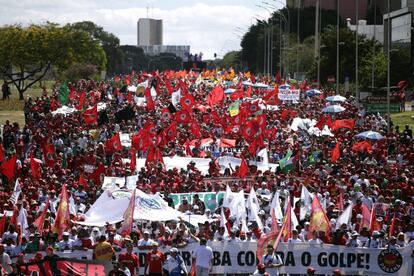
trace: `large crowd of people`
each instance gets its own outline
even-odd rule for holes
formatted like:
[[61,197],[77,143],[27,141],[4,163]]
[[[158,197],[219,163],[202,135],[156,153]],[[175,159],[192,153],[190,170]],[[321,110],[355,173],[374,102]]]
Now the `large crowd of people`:
[[[379,114],[368,114],[349,94],[340,105],[346,110],[336,113],[323,113],[322,109],[330,104],[325,98],[336,94],[333,90],[322,90],[320,95],[306,95],[306,84],[298,84],[301,94],[299,101],[277,101],[276,79],[229,72],[171,72],[135,73],[105,81],[73,81],[68,83],[69,99],[65,105],[77,109],[74,113],[61,114],[53,112],[62,106],[62,83],[56,83],[52,91],[45,90],[41,97],[27,99],[24,109],[26,124],[22,126],[8,121],[2,127],[2,163],[16,157],[15,173],[11,177],[3,173],[0,188],[0,211],[7,217],[1,230],[0,263],[4,270],[12,276],[23,272],[25,263],[51,258],[66,250],[93,250],[93,260],[117,261],[116,269],[127,275],[138,275],[138,258],[132,253],[147,250],[146,273],[160,276],[164,270],[176,275],[177,266],[185,268],[177,255],[178,249],[202,241],[225,241],[232,242],[255,241],[271,231],[272,219],[270,204],[277,191],[282,209],[290,198],[300,198],[303,185],[319,198],[333,227],[329,235],[316,231],[310,232],[309,216],[300,219],[301,201],[295,201],[292,208],[298,220],[287,242],[320,244],[324,243],[352,247],[381,248],[398,248],[407,246],[414,238],[414,149],[412,131],[408,126],[400,128]],[[135,223],[129,236],[120,236],[121,223],[108,224],[104,227],[89,227],[78,224],[101,193],[102,175],[124,177],[138,174],[137,188],[148,194],[160,193],[170,206],[182,211],[202,215],[210,220],[191,228],[183,221],[139,221]],[[247,221],[245,227],[224,208],[229,227],[220,225],[223,201],[217,202],[217,209],[211,210],[200,199],[184,200],[176,207],[168,196],[173,193],[217,192],[226,190],[227,185],[235,193],[243,189],[248,196],[252,187],[256,192],[260,207],[258,214],[261,221]],[[53,229],[63,184],[66,186],[71,203],[71,223],[60,236]],[[168,156],[181,156],[197,158],[211,158],[207,175],[203,174],[192,161],[185,169],[166,169],[161,159]],[[279,166],[275,169],[261,170],[248,161],[258,161],[257,152],[267,147],[269,163],[279,164],[290,150],[293,168],[285,170]],[[316,127],[323,131],[325,125],[331,128],[328,135],[315,135],[303,128],[293,129],[292,122],[297,117],[317,121]],[[221,156],[233,156],[247,161],[247,171],[241,172],[241,166],[229,167],[223,171],[215,160]],[[132,147],[108,147],[108,142],[119,132],[131,134]],[[363,206],[376,209],[377,228],[373,231],[363,223]],[[346,207],[351,204],[352,208],[351,222],[336,229],[336,221]],[[21,213],[22,208],[27,215],[27,226],[24,230],[12,219],[15,211]],[[378,140],[355,138],[356,134],[369,130],[377,132],[384,137]],[[277,270],[282,264],[279,257],[272,262],[261,262],[260,270]],[[139,158],[147,158],[146,166],[136,169],[131,161],[131,152]],[[107,106],[99,110],[95,121],[84,116],[99,103]],[[235,143],[232,150],[220,146],[219,139],[233,139]],[[354,125],[332,129],[333,124],[342,120],[354,120]],[[48,207],[41,231],[34,222],[42,213]],[[16,179],[22,191],[15,204],[11,199],[16,187]],[[208,263],[196,268],[200,275],[208,275]],[[207,149],[199,142],[205,138],[213,138]],[[229,113],[237,100],[238,108],[237,115]],[[271,89],[262,88],[254,83],[266,83]],[[161,249],[169,248],[170,255],[166,258]],[[339,147],[339,155],[333,160],[333,152]],[[178,90],[182,100],[173,100]],[[231,94],[223,94],[228,87],[233,89]],[[141,83],[147,83],[147,87],[140,91]],[[127,89],[132,86],[138,87],[135,92]],[[144,98],[147,104],[142,104],[137,98]],[[271,246],[267,255],[274,256]],[[209,254],[207,249],[197,254]]]

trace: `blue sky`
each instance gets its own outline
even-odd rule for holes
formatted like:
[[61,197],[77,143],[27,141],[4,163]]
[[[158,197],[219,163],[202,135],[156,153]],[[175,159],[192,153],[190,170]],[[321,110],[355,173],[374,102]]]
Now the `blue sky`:
[[[0,0],[0,24],[15,24],[42,23],[48,21],[63,24],[86,20],[93,21],[108,31],[113,33],[120,38],[122,44],[137,45],[136,25],[139,18],[147,16],[147,7],[149,7],[149,16],[159,19],[163,19],[164,29],[164,44],[177,45],[190,45],[193,53],[203,52],[206,58],[212,58],[214,53],[222,55],[231,50],[236,50],[240,48],[240,39],[241,31],[236,29],[247,29],[250,24],[255,21],[254,17],[258,15],[267,17],[269,12],[255,5],[263,5],[261,0],[227,0],[223,1],[215,0],[143,0],[74,0],[70,1],[52,0],[24,0],[16,1]],[[285,0],[277,1],[267,0],[269,2],[281,8]]]

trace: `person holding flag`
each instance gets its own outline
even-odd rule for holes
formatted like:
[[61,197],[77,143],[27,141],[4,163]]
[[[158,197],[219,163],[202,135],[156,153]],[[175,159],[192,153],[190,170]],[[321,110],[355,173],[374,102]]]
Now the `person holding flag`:
[[178,253],[178,249],[174,247],[170,249],[170,254],[164,264],[163,269],[169,276],[181,276],[183,272],[186,276],[188,272],[183,259]]
[[261,263],[264,264],[267,269],[270,276],[278,276],[280,267],[283,266],[283,262],[280,256],[274,252],[274,249],[272,244],[268,244],[267,246],[267,250],[266,254],[262,256]]

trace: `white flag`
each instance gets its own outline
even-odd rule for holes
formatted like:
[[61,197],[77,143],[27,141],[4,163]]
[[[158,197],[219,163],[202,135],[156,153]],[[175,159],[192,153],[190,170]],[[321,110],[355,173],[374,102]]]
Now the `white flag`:
[[283,221],[283,213],[281,207],[279,195],[279,191],[276,191],[272,200],[271,206],[270,207],[275,210],[275,215],[277,220],[279,221]]
[[223,200],[223,207],[229,208],[233,199],[234,199],[234,197],[233,193],[228,185],[226,185],[226,190]]
[[76,215],[76,210],[74,200],[72,196],[69,199],[69,210],[70,214],[76,216],[77,214]]
[[20,225],[22,233],[27,239],[28,235],[28,230],[27,230],[29,227],[27,220],[27,211],[25,208],[21,207],[19,213],[17,220],[17,224]]
[[263,230],[263,225],[258,215],[260,207],[255,191],[252,186],[249,196],[247,200],[247,207],[250,212],[248,217],[249,219],[249,221],[256,221],[259,228]]
[[350,222],[352,214],[352,204],[349,204],[349,205],[342,213],[338,218],[336,224],[336,229],[341,228],[339,227],[343,224],[347,224],[347,226]]
[[310,215],[311,211],[312,201],[313,197],[312,196],[308,190],[304,185],[302,185],[301,198],[300,220],[304,220],[306,215]]
[[240,192],[235,195],[229,207],[231,215],[236,217],[236,220],[238,224],[242,221],[245,220],[247,216],[246,207],[244,195],[244,190],[242,189],[241,188]]
[[266,147],[265,148],[259,151],[257,155],[257,156],[261,157],[261,159],[263,166],[264,166],[268,167],[269,165],[268,151]]
[[14,205],[16,205],[21,192],[21,188],[20,186],[19,179],[16,179],[16,180],[13,192],[11,197],[10,200]]
[[171,100],[172,104],[176,107],[180,101],[181,97],[181,91],[179,88],[178,90],[172,93],[171,96]]
[[227,220],[226,220],[224,212],[224,208],[222,206],[221,210],[220,223],[220,227],[224,227],[224,233],[223,238],[228,237],[229,235],[228,230],[226,224],[227,224]]

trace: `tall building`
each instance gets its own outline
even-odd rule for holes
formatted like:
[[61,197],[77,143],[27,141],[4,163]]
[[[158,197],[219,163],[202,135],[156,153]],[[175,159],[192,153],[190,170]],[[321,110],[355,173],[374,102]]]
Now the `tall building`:
[[[358,9],[359,19],[366,19],[368,12],[369,8],[373,7],[375,1],[377,1],[377,6],[380,11],[383,6],[383,0],[339,0],[339,13],[342,19],[345,20],[350,17],[352,24],[355,24],[356,10],[356,3],[358,2],[359,11]],[[312,7],[316,6],[317,0],[287,0],[288,7],[293,8],[297,8],[299,4],[301,8]],[[321,9],[330,10],[337,10],[337,0],[319,0],[320,5]]]
[[[407,57],[406,62],[410,63],[411,72],[414,76],[414,0],[392,0],[390,8],[390,14],[389,14],[391,26],[390,37],[391,38],[390,45],[392,51],[398,51]],[[389,26],[387,9],[386,8],[383,16],[384,24],[384,48],[387,49],[388,41],[388,32]]]
[[162,45],[163,43],[163,22],[162,20],[147,18],[140,18],[137,23],[137,45],[139,46],[158,45]]

